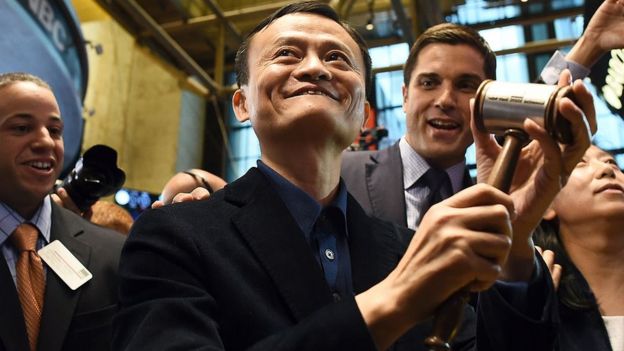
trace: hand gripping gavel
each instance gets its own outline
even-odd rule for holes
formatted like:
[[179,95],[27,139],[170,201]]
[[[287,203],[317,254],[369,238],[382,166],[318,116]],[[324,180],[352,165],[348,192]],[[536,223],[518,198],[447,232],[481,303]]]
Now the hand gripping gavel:
[[[567,144],[571,143],[573,139],[569,122],[564,117],[560,115],[557,108],[559,99],[566,97],[575,100],[571,87],[559,87],[550,85],[510,83],[487,80],[481,84],[476,93],[473,114],[478,130],[504,136],[503,148],[492,169],[487,183],[507,193],[509,192],[521,149],[528,141],[528,135],[523,129],[524,120],[528,118],[533,120],[545,128],[552,138],[560,143]],[[464,308],[469,298],[469,288],[464,288],[449,297],[437,310],[431,335],[425,339],[425,345],[432,351],[451,351],[450,343],[454,337],[462,321]]]

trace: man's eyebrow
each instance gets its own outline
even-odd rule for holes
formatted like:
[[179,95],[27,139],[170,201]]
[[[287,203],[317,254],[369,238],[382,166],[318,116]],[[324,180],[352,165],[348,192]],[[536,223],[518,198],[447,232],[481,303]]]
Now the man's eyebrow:
[[64,124],[64,122],[62,118],[60,117],[62,116],[59,116],[53,115],[49,117],[49,120],[52,120],[54,122]]
[[[32,115],[28,113],[19,113],[9,117],[7,120],[16,119],[21,119],[30,121],[31,120],[35,119],[36,118]],[[61,117],[61,116],[54,115],[50,115],[47,120],[55,123],[59,123],[63,124],[64,123]]]
[[433,72],[422,72],[416,75],[417,78],[438,78],[441,76],[437,73]]
[[482,81],[485,79],[483,78],[477,74],[469,73],[465,74],[461,74],[457,79],[460,80],[475,80]]

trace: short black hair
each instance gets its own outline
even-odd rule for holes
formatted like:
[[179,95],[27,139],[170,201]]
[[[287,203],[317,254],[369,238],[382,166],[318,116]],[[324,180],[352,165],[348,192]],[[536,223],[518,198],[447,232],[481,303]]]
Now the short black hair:
[[372,88],[372,65],[368,47],[361,35],[347,23],[342,21],[337,13],[327,4],[315,1],[305,1],[284,6],[260,22],[246,37],[237,52],[235,62],[236,77],[239,88],[248,83],[249,78],[248,53],[249,46],[253,36],[279,18],[289,14],[300,13],[305,13],[314,14],[331,19],[342,26],[357,44],[363,59],[365,67],[365,85],[367,98]]

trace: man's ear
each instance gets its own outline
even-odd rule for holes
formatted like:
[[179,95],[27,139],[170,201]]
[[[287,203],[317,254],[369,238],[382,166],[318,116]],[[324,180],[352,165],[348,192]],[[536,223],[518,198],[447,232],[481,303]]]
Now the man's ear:
[[550,220],[548,221],[555,219],[557,216],[556,211],[551,207],[553,206],[549,206],[547,210],[545,212],[542,218],[545,220]]
[[232,99],[232,104],[234,112],[238,121],[242,123],[249,120],[249,111],[247,105],[245,93],[243,88],[238,88],[234,93]]
[[371,108],[370,103],[367,101],[366,100],[364,107],[364,117],[362,122],[361,129],[364,129],[365,126],[367,121],[370,116]]
[[404,84],[403,83],[402,88],[403,103],[402,105],[403,111],[406,112],[406,105],[408,94],[408,87]]

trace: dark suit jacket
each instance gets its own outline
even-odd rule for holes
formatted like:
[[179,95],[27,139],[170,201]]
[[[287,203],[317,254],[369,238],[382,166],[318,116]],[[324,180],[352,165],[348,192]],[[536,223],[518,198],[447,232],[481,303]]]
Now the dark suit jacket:
[[[120,310],[113,323],[114,334],[113,349],[118,350],[314,350],[374,350],[375,346],[352,296],[345,296],[338,302],[333,301],[331,292],[303,234],[267,178],[256,168],[204,201],[171,205],[144,213],[135,224],[123,251],[120,266]],[[350,195],[347,210],[348,238],[355,294],[366,290],[387,276],[399,260],[412,234],[391,224],[367,216]],[[409,333],[394,346],[395,350],[423,350],[422,339],[430,330],[425,324]],[[473,348],[475,340],[474,310],[467,306],[467,322],[458,340],[456,351]],[[515,319],[511,313],[501,320],[493,320],[487,327]],[[506,306],[491,304],[495,307],[487,313],[509,310]],[[507,347],[488,347],[485,339],[482,350],[505,350]],[[544,339],[534,341],[541,345]]]
[[[116,271],[124,237],[120,234],[94,225],[71,212],[52,203],[52,221],[50,241],[60,240],[93,275],[92,279],[73,292],[51,269],[47,269],[45,294],[38,345],[38,350],[45,351],[74,350],[110,350],[111,324],[112,318],[117,309],[117,278]],[[0,351],[22,351],[29,350],[22,311],[15,287],[6,263],[0,265],[0,321]]]
[[[377,151],[366,151],[344,152],[342,157],[341,176],[347,185],[350,192],[369,215],[407,227],[403,175],[403,168],[399,148],[399,141],[390,147]],[[462,189],[474,185],[466,169]]]
[[577,280],[583,287],[583,297],[595,305],[586,309],[574,309],[560,303],[559,308],[561,325],[559,331],[556,350],[565,351],[582,351],[586,350],[599,351],[612,351],[611,342],[596,300],[587,282],[580,271],[575,266],[571,265],[564,268],[572,272]]

